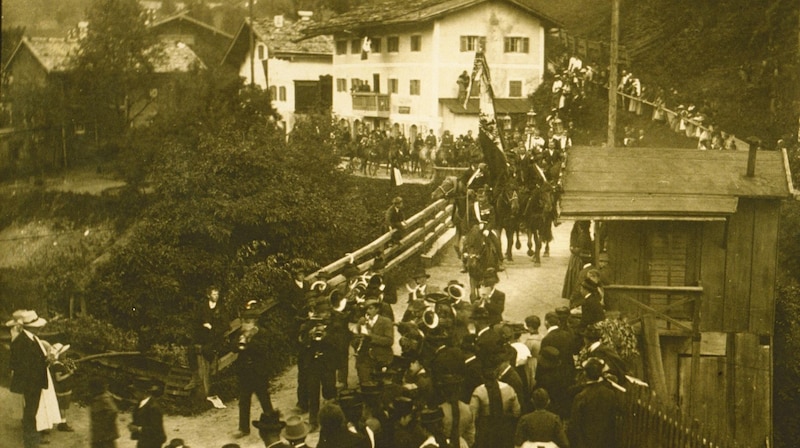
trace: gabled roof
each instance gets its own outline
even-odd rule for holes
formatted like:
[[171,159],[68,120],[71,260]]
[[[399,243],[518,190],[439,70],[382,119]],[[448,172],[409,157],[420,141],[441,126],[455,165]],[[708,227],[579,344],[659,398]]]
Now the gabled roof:
[[502,1],[515,6],[555,26],[560,26],[560,21],[548,15],[535,4],[543,0],[408,0],[400,2],[393,0],[384,0],[383,2],[362,5],[346,13],[334,17],[321,24],[311,27],[305,31],[306,35],[312,36],[365,29],[390,25],[404,25],[429,22],[449,14],[487,2],[497,2]]
[[173,16],[162,19],[151,24],[151,28],[157,28],[176,22],[187,23],[218,35],[225,37],[229,39],[233,39],[233,35],[227,33],[217,28],[189,16],[187,11],[184,11]]
[[[282,26],[275,26],[274,19],[263,18],[254,20],[253,29],[256,40],[267,44],[269,57],[292,55],[325,56],[332,56],[334,48],[332,36],[322,35],[307,39],[303,31],[315,23],[311,20],[304,20],[294,21],[284,20]],[[239,64],[244,58],[249,50],[249,41],[250,19],[245,19],[235,36],[223,59],[223,63]]]
[[[71,70],[72,59],[77,56],[80,46],[79,41],[53,38],[24,37],[4,66],[6,70],[22,48],[27,48],[34,57],[41,65],[47,73],[65,73]],[[187,45],[180,44],[176,45],[163,45],[162,57],[154,62],[154,73],[165,73],[186,72],[196,65],[204,69],[205,66],[196,54]]]
[[153,69],[155,73],[168,73],[185,72],[189,71],[195,67],[205,69],[205,65],[191,48],[181,42],[176,44],[171,44],[163,45],[162,52],[162,57],[155,61],[154,60]]
[[47,73],[63,73],[70,69],[69,65],[72,57],[76,55],[79,47],[77,41],[57,38],[28,37],[24,36],[6,63],[4,68],[7,69],[10,63],[20,51],[28,50],[39,63]]
[[791,197],[793,190],[787,157],[782,151],[757,151],[754,177],[746,177],[748,151],[703,151],[692,149],[650,148],[575,148],[569,150],[563,181],[562,212],[565,216],[589,218],[605,217],[654,219],[661,218],[687,219],[730,215],[735,212],[740,198],[782,199]]

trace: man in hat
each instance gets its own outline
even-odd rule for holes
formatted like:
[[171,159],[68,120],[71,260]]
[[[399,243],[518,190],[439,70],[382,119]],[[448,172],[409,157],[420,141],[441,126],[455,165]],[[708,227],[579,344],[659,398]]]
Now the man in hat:
[[406,226],[405,219],[405,213],[403,209],[403,198],[398,196],[392,200],[392,205],[385,211],[385,225],[392,234],[389,245],[394,245],[399,244],[404,235],[404,230]]
[[581,282],[581,290],[583,297],[583,302],[581,306],[581,317],[580,328],[584,329],[592,325],[605,319],[605,314],[603,309],[602,300],[598,288],[598,284],[588,276]]
[[280,415],[278,411],[273,410],[269,412],[262,413],[259,419],[260,420],[252,421],[252,425],[258,429],[259,435],[263,441],[266,448],[291,448],[291,445],[284,443],[281,439],[282,430],[286,427],[286,422],[280,420]]
[[282,300],[293,309],[295,317],[290,333],[291,340],[296,341],[295,350],[298,368],[296,393],[297,399],[296,408],[303,413],[308,411],[308,396],[306,375],[309,370],[304,363],[307,358],[303,355],[304,347],[300,342],[302,328],[309,316],[314,310],[314,301],[320,295],[311,291],[310,285],[305,279],[306,270],[298,263],[293,263],[289,268],[289,273],[291,277],[291,281],[284,284],[284,289],[281,294]]
[[488,322],[490,327],[503,321],[503,315],[505,304],[506,296],[504,292],[496,289],[496,284],[500,281],[496,272],[493,268],[488,268],[485,272],[481,279],[478,290],[477,306],[485,308],[489,315]]
[[[546,333],[542,339],[541,344],[541,350],[549,346],[556,348],[559,352],[561,357],[561,361],[565,368],[570,367],[574,369],[574,364],[573,356],[579,348],[575,346],[575,342],[573,334],[567,329],[561,327],[561,321],[558,315],[554,312],[548,312],[545,316],[545,321]],[[574,370],[569,374],[574,377]]]
[[411,277],[412,281],[407,284],[406,287],[409,293],[408,296],[408,303],[410,304],[417,300],[425,299],[427,285],[427,281],[431,276],[425,271],[424,267],[420,266],[413,273]]
[[239,353],[234,365],[238,377],[239,387],[239,431],[235,436],[244,437],[250,434],[250,413],[252,394],[256,395],[261,405],[263,412],[268,413],[274,411],[269,390],[269,343],[267,333],[256,324],[260,313],[253,309],[246,309],[242,314],[241,328],[237,340],[236,351]]
[[356,368],[360,382],[374,381],[376,372],[389,365],[393,358],[392,346],[394,342],[394,329],[393,322],[387,318],[379,314],[380,304],[376,299],[365,300],[365,316],[359,320],[356,337],[354,341],[356,345]]
[[137,440],[137,448],[160,448],[167,439],[163,423],[163,413],[158,404],[158,399],[163,393],[164,388],[161,382],[144,378],[139,378],[134,381],[134,395],[140,401],[132,414],[132,420],[128,427],[132,439]]
[[570,395],[569,390],[574,384],[574,365],[565,365],[561,352],[553,346],[546,346],[541,349],[537,363],[535,376],[536,386],[547,390],[552,401],[551,410],[564,419],[569,418],[570,406]]
[[290,446],[296,448],[305,448],[308,446],[305,441],[309,433],[309,429],[301,417],[294,415],[296,416],[291,416],[286,420],[285,425],[281,431],[280,437],[288,441]]
[[603,361],[603,373],[608,374],[613,376],[613,381],[625,387],[628,381],[626,376],[628,372],[625,363],[614,348],[602,341],[602,330],[596,325],[590,325],[584,329],[582,334],[587,358],[593,357]]
[[330,336],[328,330],[330,320],[331,304],[325,300],[316,304],[313,315],[300,328],[299,340],[301,348],[300,357],[303,366],[306,370],[303,376],[305,383],[301,386],[305,389],[308,406],[309,418],[312,429],[316,429],[318,425],[317,419],[320,406],[320,391],[324,400],[331,400],[336,398],[336,375],[334,354],[336,348],[334,344],[336,335]]
[[596,358],[591,358],[585,362],[584,369],[588,382],[574,399],[571,412],[571,420],[569,425],[570,439],[573,448],[584,448],[600,446],[616,446],[616,417],[619,410],[618,399],[618,392],[602,377],[603,363]]
[[90,413],[90,432],[91,448],[116,448],[116,441],[119,437],[119,433],[117,425],[117,417],[119,412],[112,396],[108,390],[108,386],[105,379],[98,377],[92,377],[88,383],[88,393],[91,400],[89,405]]
[[488,368],[495,368],[499,363],[504,353],[504,347],[505,343],[499,333],[489,323],[489,312],[483,307],[476,307],[472,314],[472,318],[476,329],[475,353],[481,365],[482,372]]
[[6,326],[10,328],[11,333],[10,358],[9,363],[12,373],[10,392],[22,394],[24,399],[24,404],[22,420],[24,448],[39,447],[40,437],[36,427],[36,416],[39,405],[42,390],[48,388],[48,368],[46,352],[41,341],[35,333],[36,329],[43,327],[46,323],[45,319],[39,317],[34,310],[19,310],[14,312],[10,321],[6,322]]
[[391,446],[395,448],[418,448],[427,437],[420,426],[415,414],[414,402],[408,397],[401,396],[395,398],[390,406],[389,415],[392,426]]

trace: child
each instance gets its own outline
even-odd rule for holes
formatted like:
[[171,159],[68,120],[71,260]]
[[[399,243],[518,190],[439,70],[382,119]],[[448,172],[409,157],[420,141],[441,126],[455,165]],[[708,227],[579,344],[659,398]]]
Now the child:
[[73,374],[75,370],[74,363],[62,356],[70,347],[70,344],[64,345],[60,343],[56,343],[52,345],[51,352],[53,361],[50,365],[50,369],[53,380],[59,408],[61,416],[61,420],[56,427],[58,431],[69,432],[74,432],[74,429],[67,423],[67,411],[71,403],[72,393]]
[[106,382],[100,378],[94,378],[89,381],[88,385],[89,393],[91,397],[90,410],[90,422],[91,448],[116,448],[116,440],[119,436],[117,425],[117,419],[118,411],[110,393],[108,392]]

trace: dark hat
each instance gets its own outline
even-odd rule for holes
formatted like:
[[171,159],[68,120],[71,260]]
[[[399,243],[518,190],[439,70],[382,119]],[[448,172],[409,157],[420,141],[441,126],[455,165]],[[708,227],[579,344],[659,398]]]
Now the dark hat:
[[287,424],[280,420],[280,413],[275,410],[266,413],[262,413],[259,419],[252,421],[253,426],[260,430],[272,432],[279,432]]
[[367,298],[363,303],[364,308],[367,308],[371,306],[375,306],[379,307],[380,306],[380,302],[377,298],[371,297],[372,298]]
[[180,448],[185,447],[185,444],[183,439],[177,438],[173,438],[170,442],[165,448]]
[[483,307],[478,307],[473,310],[471,315],[471,319],[475,321],[488,320],[489,316],[489,314],[487,310]]
[[384,256],[375,256],[374,259],[373,263],[370,268],[370,269],[374,271],[378,270],[382,270],[386,268],[386,263],[383,257]]
[[602,337],[602,333],[600,328],[595,325],[589,325],[582,331],[582,336],[590,340],[598,340]]
[[394,206],[403,204],[403,198],[398,196],[398,197],[393,198],[392,203]]
[[538,363],[542,366],[546,368],[552,368],[558,366],[560,361],[560,351],[556,348],[552,346],[546,346],[541,349],[539,356]]
[[361,273],[358,267],[353,264],[348,262],[344,267],[342,271],[342,275],[348,278],[357,276],[361,274]]
[[425,295],[424,300],[431,303],[440,303],[444,301],[449,302],[450,296],[439,287],[431,285],[427,287]]
[[381,394],[382,390],[381,386],[379,383],[372,381],[368,381],[360,384],[360,389],[359,391],[362,396],[376,396]]
[[593,291],[597,290],[598,284],[591,279],[587,277],[588,278],[585,278],[581,284],[581,286],[590,290]]
[[349,389],[345,389],[340,391],[337,399],[339,406],[343,409],[350,409],[363,406],[363,400],[359,393],[355,390]]
[[330,274],[325,270],[318,270],[314,275],[314,277],[318,280],[327,280],[331,278]]
[[426,407],[426,408],[422,410],[420,417],[420,423],[424,424],[428,424],[440,422],[443,420],[444,416],[443,410],[439,407],[430,408]]
[[484,273],[481,279],[481,285],[494,285],[499,282],[499,278],[494,268],[488,268]]
[[309,428],[299,415],[293,415],[288,418],[280,434],[282,438],[289,441],[302,440],[309,434]]
[[383,280],[381,276],[379,275],[373,275],[369,278],[368,282],[368,286],[373,287],[378,287],[382,284]]
[[570,313],[570,308],[567,306],[560,306],[555,309],[555,314],[558,316],[568,316]]
[[130,387],[135,390],[146,393],[150,394],[153,396],[159,396],[163,394],[164,388],[164,383],[159,380],[146,377],[138,377],[133,380]]
[[420,277],[428,278],[431,276],[425,271],[424,267],[419,266],[413,273],[411,277],[413,279],[422,278]]
[[389,408],[389,413],[395,418],[400,418],[408,415],[412,413],[414,408],[414,404],[413,400],[407,397],[399,396],[394,399]]
[[549,395],[546,389],[539,387],[532,392],[531,397],[531,401],[535,409],[545,409],[549,403],[550,399]]
[[586,374],[587,378],[591,380],[595,380],[599,378],[602,374],[605,364],[603,360],[595,357],[591,357],[582,363],[583,370]]

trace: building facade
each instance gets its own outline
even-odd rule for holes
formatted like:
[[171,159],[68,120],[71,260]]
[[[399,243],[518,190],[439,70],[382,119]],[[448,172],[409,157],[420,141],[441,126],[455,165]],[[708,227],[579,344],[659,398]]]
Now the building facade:
[[459,76],[464,72],[471,73],[476,50],[483,49],[490,65],[495,98],[504,100],[497,110],[499,114],[524,114],[530,107],[528,96],[539,86],[546,68],[544,49],[546,28],[555,22],[527,6],[515,1],[477,1],[464,0],[456,2],[409,2],[389,11],[362,8],[338,17],[310,30],[310,35],[325,33],[333,35],[335,46],[332,70],[334,74],[333,112],[336,116],[374,128],[388,128],[397,125],[406,132],[413,127],[425,133],[432,128],[438,136],[445,128],[456,135],[477,129],[477,101],[465,108],[459,97]]
[[[278,112],[287,132],[293,128],[297,115],[317,109],[326,110],[330,108],[330,102],[333,44],[330,37],[323,35],[308,39],[303,39],[302,31],[313,23],[310,19],[310,14],[301,13],[301,20],[291,21],[280,15],[270,19],[256,19],[251,26],[249,19],[242,24],[224,58],[223,63],[236,67],[240,76],[245,79],[247,84],[253,84],[270,91],[273,101],[273,106]],[[252,28],[254,38],[252,52],[250,46],[250,34]]]

